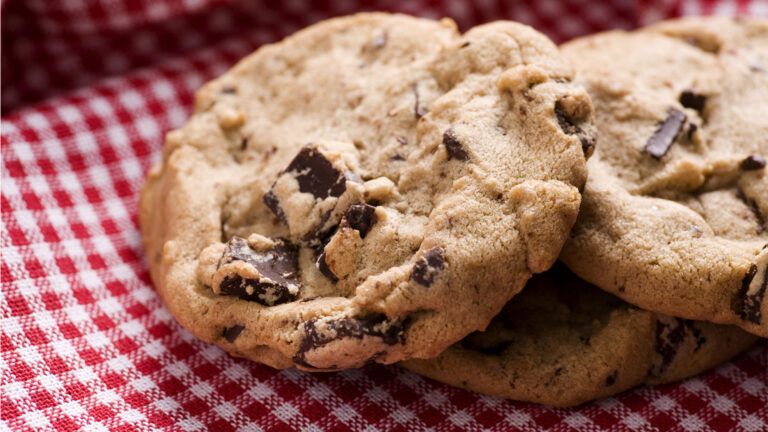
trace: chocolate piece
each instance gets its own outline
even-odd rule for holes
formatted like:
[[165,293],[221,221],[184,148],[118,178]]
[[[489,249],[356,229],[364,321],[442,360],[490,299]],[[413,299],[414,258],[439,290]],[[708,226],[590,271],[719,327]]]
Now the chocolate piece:
[[448,154],[448,159],[455,159],[461,161],[466,161],[469,159],[469,155],[461,143],[458,139],[453,128],[449,128],[444,132],[442,141],[445,147]]
[[618,370],[614,370],[610,375],[606,377],[605,383],[606,387],[609,387],[615,384],[618,372]]
[[420,98],[418,90],[418,86],[415,82],[412,87],[412,92],[413,90],[415,100],[414,105],[414,116],[418,119],[422,117],[427,114],[427,110],[422,106],[420,102]]
[[766,227],[766,222],[765,217],[761,214],[760,210],[757,205],[756,201],[749,197],[739,188],[737,190],[737,197],[744,202],[747,207],[751,210],[755,217],[757,221],[758,226],[756,230],[757,234],[761,234],[765,231]]
[[272,190],[271,190],[265,194],[262,199],[263,203],[273,212],[282,223],[287,223],[287,219],[284,212],[280,206],[279,201],[276,196]]
[[440,247],[435,247],[426,252],[423,257],[415,262],[410,278],[420,285],[427,287],[431,286],[437,276],[445,266],[444,249]]
[[284,171],[284,173],[292,173],[298,183],[301,192],[310,194],[317,198],[323,199],[330,196],[337,197],[341,196],[346,189],[346,178],[344,174],[336,169],[328,159],[319,151],[315,147],[307,146],[301,150]]
[[556,101],[554,111],[560,127],[565,134],[577,136],[580,141],[584,155],[588,158],[593,154],[596,143],[595,138],[586,134],[582,128],[578,126],[576,122],[567,114],[560,101]]
[[361,238],[365,238],[365,237],[377,220],[375,213],[375,207],[368,204],[356,204],[351,206],[347,211],[341,224],[346,224],[359,232]]
[[679,97],[679,101],[683,107],[693,109],[701,113],[704,109],[707,97],[704,95],[698,94],[691,90],[684,90]]
[[655,350],[661,356],[661,361],[652,367],[650,373],[657,376],[665,372],[675,357],[689,330],[692,325],[692,321],[676,318],[666,318],[657,321],[656,328],[656,333]]
[[690,328],[692,333],[696,340],[696,347],[694,351],[695,352],[696,352],[705,344],[707,340],[705,336],[703,336],[700,329],[698,328],[692,323]]
[[689,123],[687,133],[687,137],[688,141],[692,141],[694,136],[698,129],[698,126],[694,123]]
[[248,142],[248,138],[244,137],[241,140],[240,150],[243,151],[247,148]]
[[753,323],[758,324],[762,321],[762,315],[761,306],[768,289],[768,271],[765,271],[762,280],[757,289],[750,293],[750,288],[758,270],[757,264],[752,264],[742,280],[742,285],[736,303],[736,311],[742,319]]
[[233,343],[240,334],[244,329],[245,327],[241,325],[236,325],[224,328],[223,332],[223,336],[228,342]]
[[686,119],[686,115],[677,109],[671,108],[668,112],[667,117],[657,128],[644,147],[645,152],[655,159],[660,160],[667,152],[676,139],[682,129]]
[[754,154],[749,156],[741,161],[740,168],[745,171],[758,170],[763,169],[766,165],[766,161],[764,157],[758,154]]
[[318,256],[316,263],[318,270],[325,276],[334,283],[338,282],[338,278],[332,271],[329,267],[326,261],[325,257],[326,257],[324,252]]
[[293,359],[298,364],[308,367],[314,367],[306,361],[306,353],[335,341],[348,338],[362,339],[366,336],[380,338],[386,345],[393,345],[404,342],[404,331],[406,323],[391,321],[383,314],[375,314],[358,318],[340,318],[325,323],[323,331],[318,326],[318,318],[308,320],[304,325],[304,335],[297,352]]
[[219,269],[232,262],[241,261],[252,267],[259,276],[255,278],[245,277],[235,272],[225,275],[218,288],[220,293],[226,295],[233,295],[245,300],[254,301],[266,306],[271,306],[295,300],[298,295],[298,273],[297,252],[296,248],[281,240],[276,240],[276,245],[272,248],[263,252],[253,250],[243,238],[233,237],[227,244],[224,252],[219,262]]

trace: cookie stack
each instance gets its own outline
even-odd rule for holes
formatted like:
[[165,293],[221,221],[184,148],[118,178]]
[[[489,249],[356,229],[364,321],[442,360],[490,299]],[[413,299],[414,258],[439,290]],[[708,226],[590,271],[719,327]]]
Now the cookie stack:
[[325,371],[359,367],[371,362],[400,365],[440,381],[493,395],[560,406],[574,405],[641,384],[676,381],[721,363],[749,347],[759,336],[768,337],[768,169],[768,21],[690,18],[637,31],[599,34],[558,47],[530,27],[510,22],[490,23],[460,34],[452,20],[437,21],[374,12],[324,21],[254,53],[197,92],[194,115],[184,127],[168,134],[161,163],[151,171],[141,196],[140,222],[152,277],[165,304],[185,329],[233,354],[279,368]]

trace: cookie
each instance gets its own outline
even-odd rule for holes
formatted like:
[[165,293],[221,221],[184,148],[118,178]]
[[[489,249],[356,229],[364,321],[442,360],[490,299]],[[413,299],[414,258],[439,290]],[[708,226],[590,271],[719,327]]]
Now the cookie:
[[330,370],[434,356],[474,330],[483,329],[533,273],[544,271],[554,262],[576,218],[586,174],[586,159],[595,144],[590,100],[583,88],[571,82],[572,72],[550,41],[527,26],[509,22],[491,23],[460,34],[454,23],[387,14],[361,14],[322,22],[254,53],[196,93],[195,113],[185,126],[168,134],[161,164],[151,172],[141,195],[140,223],[153,280],[160,295],[177,320],[199,338],[218,345],[230,353],[281,368],[294,366],[306,370]]
[[441,382],[490,395],[563,407],[576,405],[595,399],[612,395],[642,384],[656,384],[679,380],[712,367],[747,349],[758,338],[737,327],[680,319],[638,309],[578,278],[563,265],[558,264],[549,271],[536,275],[531,279],[523,292],[510,301],[484,332],[473,333],[434,359],[406,361],[400,364],[408,369]]
[[596,107],[596,120],[600,136],[598,150],[589,163],[589,178],[584,193],[580,216],[561,258],[577,275],[641,308],[675,316],[739,326],[757,335],[768,336],[768,230],[768,173],[765,162],[768,155],[768,21],[697,18],[668,22],[638,32],[609,32],[573,41],[561,47],[564,55],[573,62],[579,80],[588,88]]

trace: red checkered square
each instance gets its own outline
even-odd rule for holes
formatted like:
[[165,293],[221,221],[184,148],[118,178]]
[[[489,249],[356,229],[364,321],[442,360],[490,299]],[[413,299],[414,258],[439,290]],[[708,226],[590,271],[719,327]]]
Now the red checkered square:
[[152,289],[137,227],[137,194],[148,169],[158,158],[165,132],[183,123],[191,108],[194,90],[252,50],[308,24],[330,16],[374,9],[397,11],[432,17],[453,16],[462,28],[495,19],[514,19],[532,24],[558,41],[607,28],[629,28],[665,17],[696,13],[746,13],[768,17],[768,3],[758,0],[610,0],[595,2],[572,0],[511,1],[487,0],[473,2],[422,0],[403,2],[352,0],[344,2],[290,2],[203,0],[75,0],[58,2],[9,0],[2,3],[2,184],[1,189],[2,225],[0,372],[0,430],[403,430],[668,430],[768,430],[768,345],[764,342],[733,361],[683,383],[640,389],[574,409],[562,410],[500,400],[445,386],[393,367],[374,366],[332,374],[313,375],[274,369],[229,357],[218,348],[201,343],[177,325]]

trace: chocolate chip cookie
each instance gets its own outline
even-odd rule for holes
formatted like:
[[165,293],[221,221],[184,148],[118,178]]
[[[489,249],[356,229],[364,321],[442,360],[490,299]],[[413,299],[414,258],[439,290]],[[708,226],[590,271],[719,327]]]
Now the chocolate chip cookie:
[[571,406],[618,393],[637,385],[663,383],[682,379],[712,367],[747,349],[758,338],[736,327],[676,318],[641,310],[581,280],[558,263],[550,271],[533,276],[523,292],[510,301],[484,332],[473,333],[434,359],[405,361],[401,365],[415,372],[448,384],[496,396],[557,406]]
[[479,26],[462,35],[451,20],[434,21],[399,15],[363,14],[325,21],[257,51],[197,93],[194,115],[184,127],[168,134],[161,164],[151,172],[142,193],[140,221],[152,277],[163,300],[180,323],[198,337],[232,353],[280,368],[294,366],[307,370],[330,370],[434,356],[472,331],[483,329],[532,274],[550,268],[576,218],[586,174],[586,159],[594,145],[591,103],[585,89],[572,83],[572,72],[549,40],[528,27],[508,21]]
[[589,164],[589,176],[578,221],[561,258],[577,275],[641,308],[684,318],[737,325],[760,336],[768,336],[768,230],[768,170],[768,21],[698,18],[668,22],[641,31],[605,33],[570,42],[562,47],[563,54],[574,63],[579,81],[585,84],[595,104],[601,145]]

